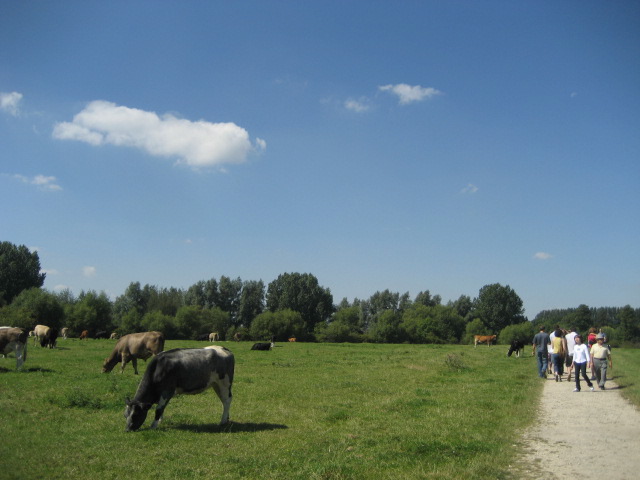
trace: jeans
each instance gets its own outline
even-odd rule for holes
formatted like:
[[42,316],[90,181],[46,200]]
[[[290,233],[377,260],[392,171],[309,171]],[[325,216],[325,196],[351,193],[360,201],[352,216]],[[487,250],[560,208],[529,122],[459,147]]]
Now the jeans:
[[551,356],[552,362],[554,369],[554,374],[562,375],[564,373],[563,370],[563,357],[559,354],[552,354]]
[[594,363],[593,367],[595,371],[597,382],[600,388],[604,387],[606,380],[607,368],[608,366],[607,359],[602,359],[594,358]]
[[545,346],[545,351],[536,351],[537,356],[537,360],[538,374],[540,378],[546,378],[546,373],[548,365],[548,353]]
[[580,374],[587,383],[589,387],[593,386],[586,372],[587,362],[582,363],[574,363],[575,369],[575,375],[576,389],[580,392]]

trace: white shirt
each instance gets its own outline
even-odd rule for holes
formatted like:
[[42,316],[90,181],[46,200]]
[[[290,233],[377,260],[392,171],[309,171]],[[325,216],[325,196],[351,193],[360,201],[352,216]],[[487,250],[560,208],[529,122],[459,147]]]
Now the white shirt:
[[578,334],[575,332],[570,332],[565,336],[567,343],[568,355],[573,355],[575,343],[575,338]]
[[579,344],[581,345],[576,344],[574,348],[574,352],[573,359],[574,363],[587,363],[590,359],[590,355],[588,346],[584,344]]

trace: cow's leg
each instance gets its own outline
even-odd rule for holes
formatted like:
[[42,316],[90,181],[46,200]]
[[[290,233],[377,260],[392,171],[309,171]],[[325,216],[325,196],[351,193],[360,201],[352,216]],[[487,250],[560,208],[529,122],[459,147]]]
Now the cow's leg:
[[228,375],[225,378],[213,384],[213,388],[222,403],[223,407],[223,411],[220,423],[220,425],[228,424],[229,420],[229,416],[232,397],[231,386]]
[[150,428],[153,429],[157,428],[158,425],[162,419],[163,413],[170,400],[174,394],[176,390],[164,390],[161,394],[160,399],[158,402],[155,412],[155,418]]
[[131,357],[131,362],[134,369],[134,373],[137,375],[138,375],[137,362],[137,358],[134,356]]
[[17,370],[21,369],[25,359],[26,355],[26,343],[23,345],[19,343],[16,346],[15,352],[16,356],[16,366]]

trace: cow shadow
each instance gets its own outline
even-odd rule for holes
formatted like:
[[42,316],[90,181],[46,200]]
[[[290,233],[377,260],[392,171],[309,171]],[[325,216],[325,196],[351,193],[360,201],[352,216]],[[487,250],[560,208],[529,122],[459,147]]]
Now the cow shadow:
[[44,368],[37,367],[27,368],[23,367],[20,371],[14,368],[10,368],[0,367],[0,373],[4,373],[13,372],[15,371],[23,373],[38,372],[51,373],[56,371]]
[[231,421],[228,425],[210,424],[197,425],[189,424],[180,424],[173,426],[174,429],[188,431],[196,433],[242,433],[286,429],[290,428],[288,426],[279,424],[261,423],[254,423],[250,422],[244,423]]

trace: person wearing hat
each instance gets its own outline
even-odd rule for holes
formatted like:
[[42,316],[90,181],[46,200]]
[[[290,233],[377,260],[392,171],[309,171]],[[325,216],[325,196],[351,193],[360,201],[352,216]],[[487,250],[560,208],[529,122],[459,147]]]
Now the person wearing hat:
[[612,368],[612,363],[611,354],[608,346],[604,344],[605,336],[602,332],[596,335],[596,343],[592,346],[590,351],[591,363],[591,368],[592,372],[595,371],[597,382],[601,390],[605,390],[605,386],[607,370],[607,363],[609,364],[609,368]]

